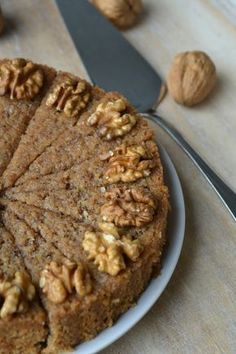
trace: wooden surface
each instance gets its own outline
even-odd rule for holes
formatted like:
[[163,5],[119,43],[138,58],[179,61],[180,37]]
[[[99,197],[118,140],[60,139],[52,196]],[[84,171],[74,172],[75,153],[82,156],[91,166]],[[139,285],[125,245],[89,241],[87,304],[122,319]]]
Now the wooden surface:
[[[209,185],[192,163],[171,139],[160,130],[159,141],[165,146],[177,168],[184,190],[187,214],[186,236],[183,251],[177,268],[167,288],[157,303],[139,324],[121,339],[102,352],[105,354],[167,353],[196,354],[236,353],[236,256],[236,227],[231,217]],[[176,52],[196,49],[205,50],[213,59],[217,67],[219,79],[217,88],[209,100],[195,108],[187,109],[176,104],[168,95],[158,109],[160,115],[172,122],[230,186],[236,189],[236,10],[236,0],[221,1],[217,0],[145,0],[146,13],[139,25],[124,34],[158,71],[165,78],[171,61]],[[55,6],[53,0],[6,0],[1,2],[8,24],[8,29],[5,35],[0,38],[0,49],[1,57],[10,57],[21,56],[87,77],[86,73]]]

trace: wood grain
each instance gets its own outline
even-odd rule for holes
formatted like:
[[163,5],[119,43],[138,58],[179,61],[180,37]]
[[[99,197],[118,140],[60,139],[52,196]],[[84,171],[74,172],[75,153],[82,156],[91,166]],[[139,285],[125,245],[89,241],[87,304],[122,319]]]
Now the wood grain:
[[[174,162],[182,182],[186,201],[187,217],[186,237],[181,258],[170,283],[158,302],[140,323],[125,336],[105,350],[103,354],[171,353],[192,354],[198,353],[211,354],[221,353],[234,354],[236,350],[236,308],[235,304],[236,282],[235,238],[236,232],[235,224],[209,185],[192,163],[168,136],[160,130],[159,140],[166,148]],[[194,108],[185,108],[177,105],[168,95],[158,108],[159,114],[174,124],[229,185],[236,190],[236,44],[236,0],[219,1],[215,0],[146,0],[144,2],[146,11],[141,22],[134,28],[124,34],[141,53],[145,56],[161,75],[165,78],[173,56],[178,52],[196,49],[205,50],[213,59],[217,67],[219,80],[216,90],[206,102]],[[86,72],[75,50],[61,18],[52,0],[6,0],[1,2],[8,25],[7,31],[0,39],[0,49],[1,57],[17,57],[21,56],[87,77]]]

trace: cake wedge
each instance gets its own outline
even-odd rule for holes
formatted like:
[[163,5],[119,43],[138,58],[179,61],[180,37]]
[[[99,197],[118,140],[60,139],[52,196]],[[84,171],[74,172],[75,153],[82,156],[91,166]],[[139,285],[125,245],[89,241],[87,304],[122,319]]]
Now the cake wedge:
[[[12,236],[1,224],[0,229],[0,296],[1,300],[0,313],[0,354],[13,353],[20,353],[33,354],[40,353],[46,342],[48,334],[48,330],[46,320],[46,314],[37,297],[34,293],[35,291],[30,277],[25,267],[23,259],[20,252],[16,247]],[[33,293],[33,299],[27,301],[27,291]],[[20,290],[23,286],[26,291],[23,295]],[[14,298],[14,302],[9,299]]]
[[20,140],[43,97],[50,86],[56,74],[55,70],[42,65],[35,64],[30,61],[23,59],[16,59],[10,60],[6,59],[0,61],[0,146],[0,177],[10,161],[12,156],[18,145]]

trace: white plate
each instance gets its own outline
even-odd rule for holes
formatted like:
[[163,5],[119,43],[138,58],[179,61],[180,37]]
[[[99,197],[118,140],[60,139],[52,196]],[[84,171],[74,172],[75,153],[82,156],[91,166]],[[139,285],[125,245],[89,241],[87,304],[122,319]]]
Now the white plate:
[[[129,310],[119,318],[119,320],[111,327],[104,330],[93,339],[87,342],[83,343],[76,347],[74,354],[92,354],[97,353],[118,339],[134,326],[149,310],[157,300],[167,285],[173,273],[180,255],[184,238],[185,222],[185,209],[183,195],[180,182],[174,166],[165,150],[159,146],[165,174],[165,180],[170,190],[171,203],[172,209],[168,222],[168,246],[163,261],[163,266],[160,275],[151,281],[149,285],[139,298],[137,305]],[[156,133],[157,131],[157,127],[155,123],[149,122]]]

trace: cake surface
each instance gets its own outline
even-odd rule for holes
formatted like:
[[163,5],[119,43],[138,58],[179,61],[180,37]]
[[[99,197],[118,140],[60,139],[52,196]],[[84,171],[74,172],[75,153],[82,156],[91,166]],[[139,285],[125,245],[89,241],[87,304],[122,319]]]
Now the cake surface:
[[59,72],[24,59],[4,60],[0,61],[0,264],[0,354],[11,353],[60,353],[71,350],[78,344],[93,337],[103,329],[112,325],[117,318],[134,304],[152,277],[160,271],[162,254],[166,239],[165,233],[169,203],[168,189],[164,183],[162,166],[153,133],[146,122],[122,95],[116,92],[106,92],[69,73]]

